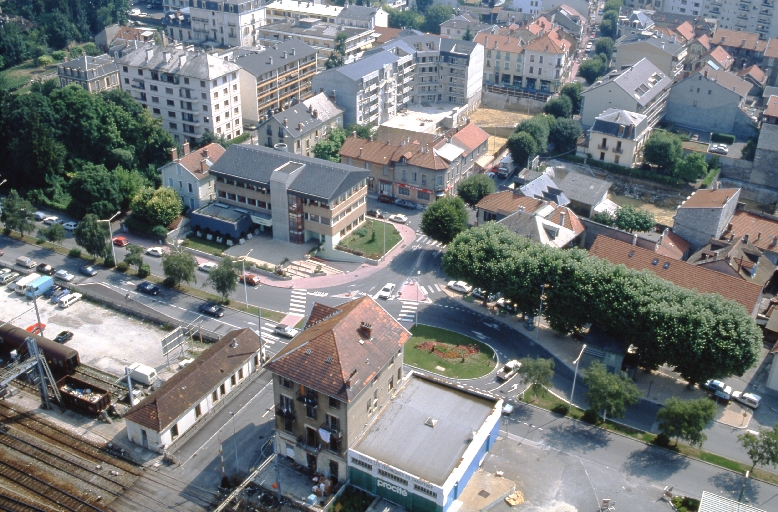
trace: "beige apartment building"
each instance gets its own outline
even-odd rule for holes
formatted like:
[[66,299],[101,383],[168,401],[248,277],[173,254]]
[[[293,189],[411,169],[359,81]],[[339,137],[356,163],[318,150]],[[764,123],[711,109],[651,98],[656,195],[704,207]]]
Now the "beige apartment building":
[[76,59],[58,64],[57,71],[59,85],[63,88],[71,84],[76,84],[93,93],[114,89],[120,87],[119,70],[113,58],[105,54],[97,56],[82,56]]

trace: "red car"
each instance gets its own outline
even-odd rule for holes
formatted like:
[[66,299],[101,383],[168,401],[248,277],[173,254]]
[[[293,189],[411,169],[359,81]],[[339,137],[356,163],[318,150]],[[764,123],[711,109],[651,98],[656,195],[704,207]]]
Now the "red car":
[[119,247],[123,247],[129,244],[129,240],[124,237],[118,236],[120,237],[117,237],[113,238],[113,244]]
[[396,200],[394,198],[388,195],[382,194],[377,198],[378,202],[389,204],[393,204]]
[[260,283],[258,276],[257,276],[253,274],[247,274],[240,276],[239,280],[242,284],[244,281],[249,285],[254,286],[258,286]]

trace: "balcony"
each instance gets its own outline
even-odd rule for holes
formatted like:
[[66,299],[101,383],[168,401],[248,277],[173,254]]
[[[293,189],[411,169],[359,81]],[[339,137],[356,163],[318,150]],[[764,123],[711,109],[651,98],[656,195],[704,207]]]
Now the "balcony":
[[608,148],[607,144],[598,144],[597,148],[601,150],[606,151],[608,150]]
[[288,409],[283,407],[280,404],[275,406],[275,415],[288,419],[295,420],[295,414],[294,409]]
[[320,428],[329,432],[332,438],[337,439],[341,439],[343,434],[341,430],[338,428],[332,428],[331,425],[325,422],[326,423],[322,424]]
[[307,444],[301,435],[297,440],[296,447],[297,447],[311,454],[316,455],[321,451],[321,445],[319,444],[313,445]]
[[318,406],[318,397],[311,395],[303,395],[298,392],[296,397],[298,401],[306,405],[311,406]]
[[618,154],[623,154],[623,148],[619,146],[612,148],[612,152]]

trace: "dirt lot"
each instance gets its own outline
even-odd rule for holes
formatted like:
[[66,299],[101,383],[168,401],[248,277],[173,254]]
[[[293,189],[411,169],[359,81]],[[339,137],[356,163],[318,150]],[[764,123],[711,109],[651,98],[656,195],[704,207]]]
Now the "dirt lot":
[[504,127],[508,126],[515,127],[521,121],[532,117],[525,114],[489,108],[481,108],[471,113],[471,120],[482,128],[487,129],[487,127]]

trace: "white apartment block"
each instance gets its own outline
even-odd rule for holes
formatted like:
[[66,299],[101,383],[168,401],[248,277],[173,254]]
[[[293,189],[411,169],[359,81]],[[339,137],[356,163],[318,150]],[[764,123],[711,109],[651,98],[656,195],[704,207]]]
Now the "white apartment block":
[[[265,10],[260,0],[226,0],[222,2],[217,2],[202,0],[190,0],[190,18],[192,39],[199,44],[205,44],[210,43],[223,46],[252,46],[258,43],[256,32],[257,28],[265,24]],[[175,38],[174,27],[169,27],[171,39]]]
[[240,67],[205,53],[185,50],[174,47],[153,47],[136,50],[118,60],[122,88],[127,91],[156,117],[161,118],[163,128],[170,133],[176,141],[197,144],[205,132],[209,131],[229,139],[242,134],[242,118],[238,72]]

